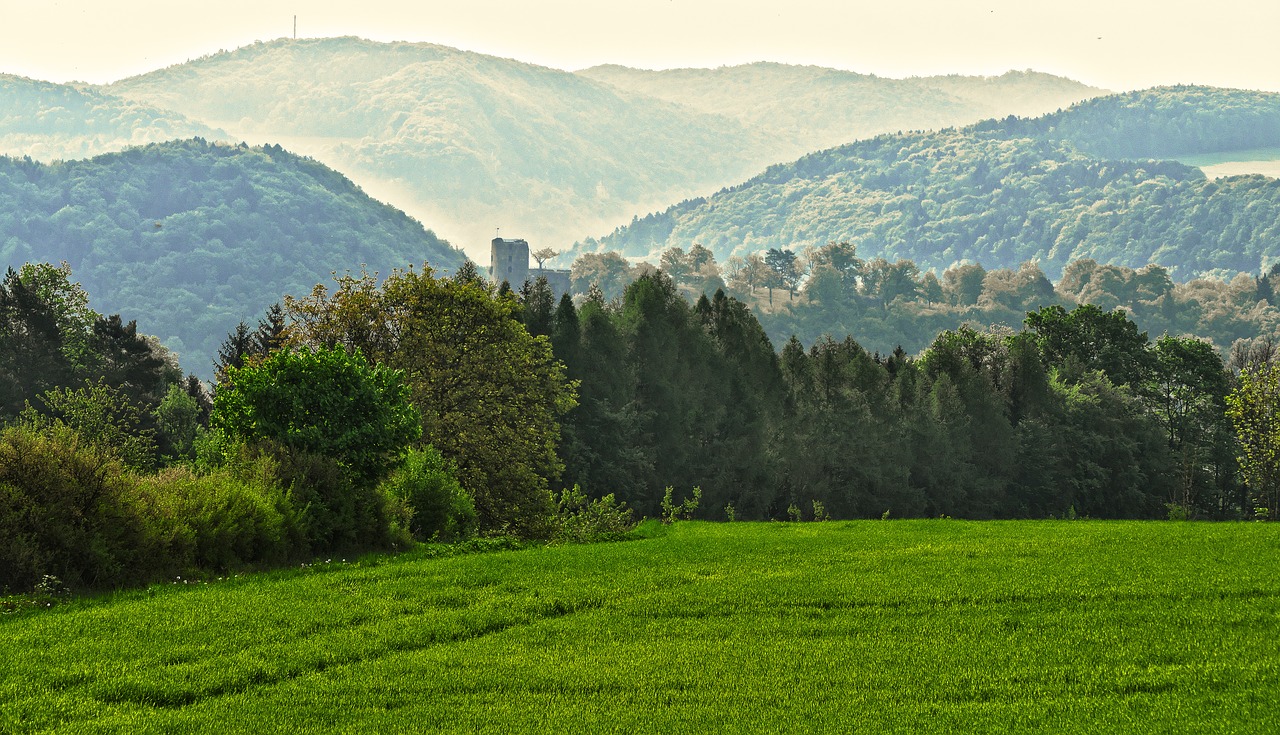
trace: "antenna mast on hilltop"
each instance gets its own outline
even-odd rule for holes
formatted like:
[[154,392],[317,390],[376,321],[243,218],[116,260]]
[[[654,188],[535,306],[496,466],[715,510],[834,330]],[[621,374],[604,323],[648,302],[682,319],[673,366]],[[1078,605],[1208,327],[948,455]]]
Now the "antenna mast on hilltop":
[[293,39],[296,40],[297,36],[297,17],[295,14],[293,17]]

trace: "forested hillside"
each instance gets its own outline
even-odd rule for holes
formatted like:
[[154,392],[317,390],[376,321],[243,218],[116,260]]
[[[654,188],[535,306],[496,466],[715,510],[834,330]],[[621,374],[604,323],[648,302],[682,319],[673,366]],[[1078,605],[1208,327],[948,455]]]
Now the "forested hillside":
[[762,62],[714,69],[679,69],[651,71],[612,65],[597,66],[577,73],[625,89],[712,113],[732,116],[750,127],[769,131],[776,142],[777,161],[879,134],[910,130],[940,129],[1008,115],[1033,116],[1051,112],[1102,92],[1066,78],[1028,71],[1007,73],[997,77],[947,76],[893,79],[828,68]]
[[361,267],[380,272],[425,262],[442,269],[455,269],[465,258],[405,213],[371,199],[341,174],[275,146],[256,148],[212,144],[199,139],[141,147],[88,160],[48,164],[0,157],[0,268],[38,261],[67,261],[76,277],[95,298],[94,308],[105,313],[125,313],[137,320],[140,331],[156,335],[182,356],[183,367],[207,378],[220,340],[242,319],[260,312],[286,293],[308,293],[314,284],[329,280],[331,272]]
[[378,43],[351,38],[264,42],[115,83],[105,90],[219,125],[252,142],[281,143],[396,194],[396,203],[440,227],[475,241],[487,242],[496,226],[534,241],[572,237],[591,227],[743,177],[784,156],[771,156],[768,138],[731,120],[633,94],[564,71],[423,43]]
[[[1242,144],[1235,127],[1257,117],[1257,136],[1265,136],[1266,124],[1280,126],[1280,109],[1263,115],[1277,96],[1223,93],[1239,114],[1195,107],[1198,101],[1217,97],[1195,87],[1136,97],[1107,117],[1096,111],[1105,103],[1096,100],[1042,121],[994,121],[959,130],[882,136],[806,156],[791,164],[775,166],[747,182],[634,221],[597,242],[589,239],[580,250],[615,250],[637,256],[700,242],[722,260],[774,248],[799,250],[838,241],[856,242],[863,255],[913,259],[922,269],[942,269],[964,260],[1007,269],[1035,259],[1052,279],[1068,261],[1084,258],[1133,267],[1156,261],[1181,280],[1207,273],[1258,272],[1280,256],[1280,183],[1257,175],[1210,181],[1197,169],[1172,162],[1100,159],[1080,151],[1072,139],[1138,150],[1138,141],[1158,137],[1161,129],[1186,131],[1177,147],[1184,153]],[[1162,107],[1175,110],[1166,118],[1150,117],[1144,100],[1163,99]],[[1114,144],[1097,128],[1103,121],[1117,132]]]
[[1156,88],[1091,99],[1066,110],[1034,119],[978,125],[978,129],[1001,129],[1012,135],[1038,136],[1070,142],[1081,151],[1104,158],[1164,158],[1280,146],[1280,94],[1193,86]]
[[191,120],[178,113],[108,95],[92,89],[39,81],[0,73],[0,154],[46,161],[87,157],[121,149],[125,147],[182,138],[201,137],[221,140],[227,136],[224,132]]

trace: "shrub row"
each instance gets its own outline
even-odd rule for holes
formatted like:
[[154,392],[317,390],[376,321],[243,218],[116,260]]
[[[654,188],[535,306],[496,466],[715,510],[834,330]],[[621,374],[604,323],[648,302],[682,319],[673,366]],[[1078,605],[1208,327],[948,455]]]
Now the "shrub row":
[[0,592],[28,592],[48,574],[73,588],[100,588],[145,583],[187,574],[282,564],[319,553],[387,548],[409,543],[414,502],[425,509],[413,529],[421,539],[463,539],[474,529],[475,512],[437,455],[414,456],[390,483],[369,488],[354,487],[332,460],[268,444],[230,449],[221,465],[198,470],[180,465],[147,475],[126,467],[114,452],[56,421],[39,426],[18,424],[0,430]]

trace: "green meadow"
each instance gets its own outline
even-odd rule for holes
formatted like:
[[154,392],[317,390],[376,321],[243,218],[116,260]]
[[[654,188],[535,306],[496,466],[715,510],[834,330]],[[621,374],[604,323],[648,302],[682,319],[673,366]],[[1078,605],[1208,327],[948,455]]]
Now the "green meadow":
[[434,546],[404,555],[324,560],[302,568],[197,582],[186,580],[0,615],[0,733],[68,732],[996,732],[1280,732],[1280,524],[1063,521],[1059,522],[888,521],[809,523],[683,523],[642,526],[635,541],[456,554]]

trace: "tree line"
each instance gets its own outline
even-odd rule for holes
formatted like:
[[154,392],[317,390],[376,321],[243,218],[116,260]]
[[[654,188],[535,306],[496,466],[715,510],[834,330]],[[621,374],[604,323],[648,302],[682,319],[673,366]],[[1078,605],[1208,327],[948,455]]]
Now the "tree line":
[[615,301],[594,290],[578,309],[568,297],[554,305],[545,289],[525,289],[521,316],[530,332],[547,336],[578,386],[579,404],[563,419],[565,481],[610,490],[645,514],[653,514],[665,486],[701,487],[703,518],[782,519],[819,507],[835,518],[949,515],[972,518],[1033,518],[1060,517],[1151,518],[1179,514],[1209,518],[1238,518],[1274,501],[1257,500],[1236,472],[1237,444],[1224,404],[1235,380],[1214,346],[1198,339],[1164,336],[1152,342],[1121,310],[1050,305],[1027,314],[1022,329],[961,327],[938,334],[921,354],[869,352],[852,339],[823,337],[806,346],[793,336],[778,353],[746,304],[719,291],[690,305],[672,279],[658,272],[642,275]]
[[[1228,279],[1205,277],[1177,283],[1165,267],[1153,264],[1135,268],[1083,259],[1067,263],[1057,284],[1052,283],[1036,262],[1025,262],[1016,267],[988,269],[977,263],[955,264],[936,273],[919,267],[910,259],[863,258],[857,242],[842,241],[796,251],[776,248],[719,263],[710,250],[697,243],[687,251],[674,246],[660,252],[657,263],[689,299],[720,289],[749,305],[774,344],[783,344],[792,334],[808,345],[828,334],[852,334],[871,351],[889,352],[900,346],[913,355],[929,346],[937,334],[968,324],[1019,326],[1026,313],[1047,305],[1093,304],[1108,310],[1122,308],[1139,327],[1151,334],[1193,335],[1207,340],[1225,354],[1237,343],[1280,338],[1280,315],[1275,289],[1280,285],[1280,264],[1255,275],[1238,273]],[[645,262],[633,264],[617,253],[583,254],[574,261],[571,273],[574,292],[583,294],[595,283],[607,299],[619,298],[628,283],[658,268]]]
[[212,398],[158,346],[120,318],[95,315],[67,269],[44,265],[9,273],[0,290],[0,383],[6,390],[0,441],[1,586],[27,588],[46,574],[91,587],[142,581],[184,571],[275,564],[333,550],[403,547],[418,540],[461,540],[477,533],[539,538],[599,538],[625,530],[633,510],[641,515],[763,520],[930,516],[1025,518],[1275,517],[1277,506],[1276,354],[1267,340],[1236,349],[1230,365],[1206,341],[1165,336],[1153,341],[1121,310],[1050,305],[1028,313],[1021,328],[944,330],[918,355],[870,352],[851,339],[788,340],[779,352],[747,304],[719,289],[692,302],[663,270],[643,273],[611,300],[593,286],[581,300],[554,298],[545,281],[494,287],[468,265],[449,278],[411,269],[387,276],[347,275],[270,310],[254,328],[242,323],[223,343]]

